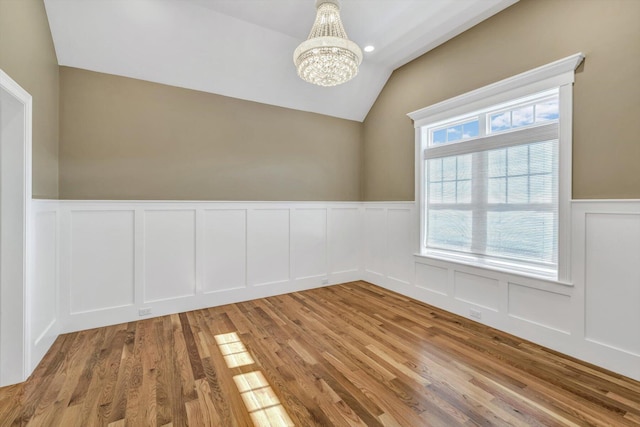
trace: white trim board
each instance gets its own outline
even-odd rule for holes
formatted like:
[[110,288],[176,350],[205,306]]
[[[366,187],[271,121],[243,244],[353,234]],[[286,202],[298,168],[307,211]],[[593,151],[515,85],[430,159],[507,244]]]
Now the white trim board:
[[28,267],[31,263],[32,232],[31,227],[31,185],[32,105],[32,96],[0,69],[0,71],[0,259],[0,386],[12,384],[25,380],[31,372],[31,272]]
[[[481,108],[487,105],[493,105],[533,93],[573,83],[575,79],[574,74],[575,69],[581,64],[585,57],[581,52],[567,57],[483,87],[406,114],[414,121],[414,127],[418,128],[451,117]],[[518,91],[522,92],[519,96]],[[508,93],[505,97],[504,93]]]

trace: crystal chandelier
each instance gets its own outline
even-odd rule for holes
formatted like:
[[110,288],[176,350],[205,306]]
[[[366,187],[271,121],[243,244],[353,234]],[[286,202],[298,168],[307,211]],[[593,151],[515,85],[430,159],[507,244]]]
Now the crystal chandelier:
[[307,40],[301,43],[294,52],[293,60],[299,75],[305,81],[322,86],[335,86],[348,81],[357,75],[359,66],[362,60],[362,53],[358,45],[348,39],[339,15],[340,8],[338,0],[316,0],[317,15],[313,26]]

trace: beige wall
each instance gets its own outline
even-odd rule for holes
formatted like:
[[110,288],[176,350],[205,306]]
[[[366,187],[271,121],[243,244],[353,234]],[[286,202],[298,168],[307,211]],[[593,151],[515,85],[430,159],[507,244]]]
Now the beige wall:
[[60,67],[61,108],[60,113],[60,198],[69,199],[269,200],[359,200],[362,127],[360,123],[132,79],[65,67]]
[[0,68],[33,96],[33,196],[43,198],[56,198],[58,194],[58,65],[43,0],[0,0]]
[[58,118],[58,72],[57,62],[42,0],[0,0],[0,67],[34,96],[33,187],[34,197],[58,197],[58,129],[60,125],[60,197],[86,199],[351,200],[413,200],[413,153],[414,141],[413,126],[406,113],[580,51],[588,57],[575,78],[573,198],[640,198],[640,78],[640,57],[637,53],[640,40],[640,0],[524,0],[394,72],[363,124],[150,83],[62,67],[60,71],[60,122]]
[[573,198],[640,198],[640,0],[522,0],[513,6],[430,52],[395,71],[365,120],[363,156],[363,192],[365,200],[414,200],[414,129],[407,113],[578,52],[586,54],[585,64],[577,70],[574,93]]

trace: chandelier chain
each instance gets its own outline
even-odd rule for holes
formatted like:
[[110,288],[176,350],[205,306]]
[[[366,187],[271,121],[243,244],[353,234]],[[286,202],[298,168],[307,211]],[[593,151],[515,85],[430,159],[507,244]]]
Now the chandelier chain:
[[308,39],[319,37],[338,37],[348,39],[347,35],[344,29],[339,13],[339,7],[332,3],[323,3],[318,7],[316,19],[310,32]]

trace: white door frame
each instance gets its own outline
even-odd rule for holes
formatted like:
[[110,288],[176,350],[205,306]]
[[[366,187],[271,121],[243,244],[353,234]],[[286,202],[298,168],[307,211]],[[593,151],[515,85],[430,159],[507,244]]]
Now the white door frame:
[[31,374],[30,361],[30,299],[32,229],[31,224],[32,173],[32,96],[0,69],[0,386],[22,382]]

